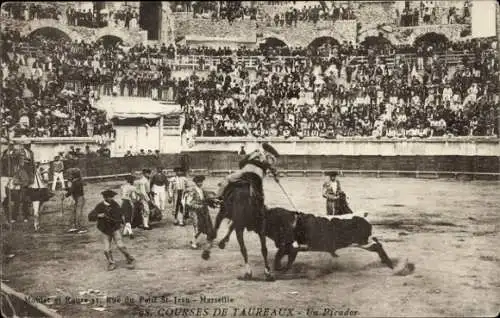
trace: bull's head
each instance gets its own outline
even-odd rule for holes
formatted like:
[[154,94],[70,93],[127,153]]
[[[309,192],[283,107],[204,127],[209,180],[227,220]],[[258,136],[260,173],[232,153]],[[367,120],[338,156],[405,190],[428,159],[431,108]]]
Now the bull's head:
[[305,236],[306,230],[304,220],[304,218],[305,214],[301,212],[295,212],[293,215],[293,220],[292,227],[294,231],[295,235],[295,240],[301,244],[306,244],[306,234]]
[[368,244],[369,239],[372,234],[372,226],[365,218],[357,216],[353,216],[352,221],[353,221],[351,231],[352,242],[358,244],[363,245]]

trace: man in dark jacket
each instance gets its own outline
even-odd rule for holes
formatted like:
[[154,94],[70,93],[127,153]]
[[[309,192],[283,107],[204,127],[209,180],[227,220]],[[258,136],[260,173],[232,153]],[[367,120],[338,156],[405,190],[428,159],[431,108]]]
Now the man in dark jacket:
[[98,203],[94,209],[89,214],[89,221],[97,221],[97,227],[104,237],[104,253],[108,262],[108,270],[114,270],[116,266],[111,250],[111,242],[114,240],[120,252],[124,255],[130,268],[134,266],[135,259],[128,253],[127,249],[123,243],[120,229],[123,222],[123,217],[121,209],[118,203],[113,198],[117,193],[111,190],[106,190],[101,193],[104,199],[102,202]]
[[24,165],[24,161],[20,160],[14,172],[12,180],[13,185],[12,189],[14,194],[17,189],[17,198],[13,199],[14,203],[14,207],[11,222],[17,220],[19,212],[22,212],[24,218],[24,222],[28,222],[29,214],[30,214],[29,203],[28,188],[31,184],[29,175],[25,166]]
[[84,187],[82,179],[80,170],[74,167],[70,172],[70,176],[69,178],[71,183],[70,187],[65,195],[66,198],[70,196],[74,199],[73,218],[73,227],[67,231],[71,233],[78,232],[78,234],[83,234],[87,232],[87,229],[83,225],[83,211],[85,203],[84,194]]
[[220,183],[216,196],[218,198],[222,197],[223,194],[226,187],[229,183],[237,181],[244,173],[251,172],[256,173],[262,179],[267,171],[270,171],[272,175],[276,178],[276,165],[279,154],[272,146],[267,143],[263,143],[261,147],[257,149],[240,160],[239,165],[240,170],[238,170],[229,175]]

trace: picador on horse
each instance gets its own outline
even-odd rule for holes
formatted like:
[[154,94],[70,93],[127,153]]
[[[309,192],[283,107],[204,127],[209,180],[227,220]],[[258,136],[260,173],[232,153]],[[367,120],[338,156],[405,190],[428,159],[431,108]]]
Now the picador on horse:
[[[276,254],[274,265],[276,270],[289,269],[300,250],[319,251],[330,252],[334,257],[336,249],[353,246],[378,253],[382,261],[392,268],[392,264],[379,242],[373,237],[373,243],[368,243],[372,233],[372,226],[364,217],[354,216],[348,219],[332,219],[280,208],[267,209],[264,204],[263,179],[268,171],[279,185],[275,166],[279,154],[270,144],[264,143],[261,148],[245,156],[240,162],[240,170],[228,176],[221,185],[217,194],[222,200],[220,210],[215,221],[215,229],[210,232],[209,241],[202,255],[203,259],[209,259],[210,251],[222,220],[226,218],[231,220],[227,234],[219,241],[219,247],[223,249],[233,231],[235,231],[240,248],[245,264],[245,274],[242,279],[251,279],[252,273],[248,261],[247,250],[242,236],[245,229],[256,232],[260,238],[261,250],[264,260],[266,280],[270,281],[274,280],[267,258],[266,236],[274,241],[278,250]],[[324,185],[324,194],[327,199],[335,202],[327,202],[327,207],[331,208],[334,204],[337,212],[333,214],[352,214],[343,194],[339,187],[332,187],[339,185],[331,173],[330,183]],[[288,254],[288,265],[282,269],[280,260]]]
[[[212,243],[223,219],[226,218],[232,220],[227,234],[219,243],[219,248],[224,248],[233,230],[235,231],[242,255],[244,259],[246,270],[244,278],[248,279],[252,277],[251,269],[248,264],[248,257],[243,237],[244,230],[253,231],[259,235],[262,254],[264,259],[266,279],[271,280],[273,279],[268,262],[267,257],[266,237],[265,233],[266,223],[266,209],[264,203],[263,180],[268,172],[277,180],[275,165],[280,154],[268,143],[263,143],[261,148],[257,149],[244,157],[239,164],[240,170],[228,176],[221,185],[216,195],[221,199],[221,207],[215,221],[215,228],[214,235],[208,239],[210,243],[204,251],[202,255],[204,259],[208,259]],[[288,237],[293,240],[293,233],[288,233]]]

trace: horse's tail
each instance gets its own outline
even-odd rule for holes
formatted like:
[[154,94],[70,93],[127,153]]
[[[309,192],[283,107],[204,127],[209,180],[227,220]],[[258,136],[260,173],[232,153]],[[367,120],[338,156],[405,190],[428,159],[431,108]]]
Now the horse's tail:
[[264,219],[266,214],[263,195],[259,189],[251,184],[247,184],[249,185],[237,188],[228,199],[228,212],[233,223],[234,228],[236,231],[245,229],[259,233],[264,230],[265,223]]
[[255,203],[252,201],[250,187],[243,187],[239,186],[225,192],[223,196],[223,202],[217,215],[215,221],[215,225],[209,237],[207,237],[208,243],[202,254],[202,258],[206,260],[210,257],[210,251],[213,245],[213,242],[217,236],[217,233],[221,224],[222,220],[226,218],[232,220],[232,226],[234,225],[236,230],[243,228],[245,225],[249,224],[249,219],[254,217]]

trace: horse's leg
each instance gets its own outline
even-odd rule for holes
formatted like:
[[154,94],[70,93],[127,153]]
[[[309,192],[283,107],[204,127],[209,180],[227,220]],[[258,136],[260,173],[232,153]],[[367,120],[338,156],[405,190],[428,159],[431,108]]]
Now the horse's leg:
[[288,259],[287,264],[285,269],[286,271],[290,269],[292,266],[295,260],[299,250],[290,245],[288,247]]
[[230,225],[227,233],[219,243],[218,245],[220,249],[224,249],[225,247],[225,246],[229,240],[230,236],[232,233],[234,229],[233,223],[230,224]]
[[223,207],[221,207],[221,208],[217,215],[216,216],[214,229],[211,236],[206,238],[210,241],[216,240],[215,239],[216,237],[221,224],[223,219],[227,216]]
[[33,201],[32,203],[33,207],[34,217],[34,227],[35,231],[38,231],[39,229],[39,215],[40,205],[40,201]]
[[264,261],[265,268],[265,272],[266,280],[269,281],[273,281],[275,280],[274,276],[271,272],[268,261],[268,252],[266,244],[266,236],[262,233],[258,235],[260,240],[261,246],[261,250]]
[[277,271],[278,271],[282,270],[281,263],[282,258],[286,255],[286,251],[285,248],[279,248],[277,252],[276,253],[274,261],[274,270]]
[[210,252],[213,245],[213,241],[214,241],[217,235],[218,230],[222,221],[225,217],[226,216],[225,211],[222,207],[216,217],[214,230],[212,232],[210,236],[207,236],[207,239],[208,243],[206,244],[204,249],[202,253],[202,258],[207,261],[210,257]]
[[216,217],[215,222],[215,227],[214,225],[215,233],[215,235],[220,227],[222,221],[226,216],[226,215],[225,211],[224,206],[221,206],[220,210]]
[[247,250],[244,241],[243,232],[244,234],[244,230],[245,229],[241,228],[240,229],[236,229],[236,236],[240,247],[240,251],[243,257],[245,265],[245,273],[243,277],[245,279],[250,279],[252,276],[252,271],[250,266],[248,263],[248,259]]

